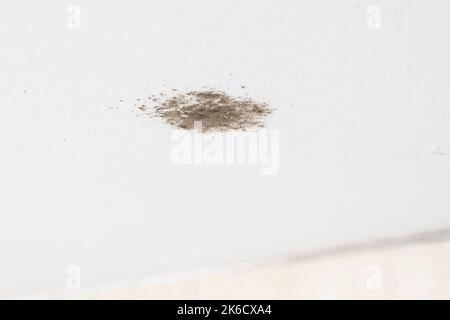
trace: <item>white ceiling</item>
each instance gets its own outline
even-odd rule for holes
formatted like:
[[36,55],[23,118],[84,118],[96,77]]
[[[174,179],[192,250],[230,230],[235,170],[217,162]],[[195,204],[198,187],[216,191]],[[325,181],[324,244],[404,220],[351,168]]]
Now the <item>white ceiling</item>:
[[[197,268],[284,258],[321,249],[450,227],[450,46],[447,40],[450,27],[450,1],[377,1],[381,15],[379,31],[367,28],[367,8],[373,2],[352,0],[290,1],[105,1],[76,0],[81,12],[81,29],[72,30],[65,25],[72,12],[65,11],[74,1],[2,2],[0,13],[0,296],[15,296],[46,290],[65,290],[68,265],[81,266],[83,286]],[[171,159],[171,129],[162,123],[134,113],[135,100],[169,89],[188,90],[210,86],[242,95],[241,85],[252,98],[269,103],[278,110],[269,118],[268,128],[279,130],[279,171],[274,175],[261,175],[257,165],[174,165]]]

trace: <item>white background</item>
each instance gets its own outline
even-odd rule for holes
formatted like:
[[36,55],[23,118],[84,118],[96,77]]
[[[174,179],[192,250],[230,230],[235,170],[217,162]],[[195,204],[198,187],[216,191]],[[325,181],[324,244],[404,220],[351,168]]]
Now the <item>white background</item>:
[[[47,290],[66,290],[67,266],[80,265],[84,286],[207,267],[284,258],[321,249],[450,227],[450,48],[448,37],[450,26],[450,1],[360,1],[356,0],[286,1],[161,1],[0,1],[0,296],[19,296]],[[169,89],[188,90],[211,86],[239,95],[244,84],[249,95],[278,109],[268,120],[268,128],[280,129],[280,170],[276,176],[261,176],[256,166],[174,166],[171,160],[170,127],[134,113],[136,100]],[[371,30],[366,27],[368,5],[375,4],[381,8],[381,30]],[[74,4],[81,8],[81,30],[67,29],[67,6]]]

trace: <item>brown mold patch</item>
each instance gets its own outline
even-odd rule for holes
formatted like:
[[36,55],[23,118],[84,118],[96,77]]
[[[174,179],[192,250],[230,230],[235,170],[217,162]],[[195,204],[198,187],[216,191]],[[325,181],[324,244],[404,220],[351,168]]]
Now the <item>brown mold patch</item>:
[[[202,121],[202,131],[217,131],[242,130],[253,128],[264,127],[264,118],[273,111],[266,103],[258,103],[249,98],[233,97],[222,91],[215,90],[193,91],[186,93],[178,93],[174,90],[175,94],[162,101],[152,96],[150,101],[157,102],[150,115],[162,118],[173,127],[190,130],[194,128],[194,122]],[[150,107],[138,108],[149,115]]]

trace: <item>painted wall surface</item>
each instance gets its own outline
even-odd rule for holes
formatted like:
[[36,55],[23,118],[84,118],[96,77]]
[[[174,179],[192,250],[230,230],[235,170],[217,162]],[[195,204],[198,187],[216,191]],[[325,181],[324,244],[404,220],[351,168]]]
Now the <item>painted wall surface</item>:
[[[72,289],[67,280],[79,273],[83,287],[147,276],[239,263],[271,261],[327,248],[450,227],[450,46],[447,35],[450,28],[450,2],[445,0],[425,1],[364,1],[360,0],[278,1],[260,0],[236,1],[177,1],[173,0],[87,1],[0,1],[0,296],[19,296],[43,291]],[[222,89],[232,94],[246,94],[277,108],[266,125],[279,133],[276,170],[270,175],[261,175],[261,165],[175,165],[171,155],[174,145],[169,126],[136,113],[136,101],[169,89],[190,90],[206,86]]]
[[35,298],[54,297],[65,299],[240,299],[248,300],[253,299],[420,299],[450,299],[450,242],[446,240],[436,242],[403,244],[399,246],[391,246],[353,250],[287,262],[255,266],[244,266],[211,270],[199,270],[194,273],[180,274],[106,286],[73,292],[40,296]]

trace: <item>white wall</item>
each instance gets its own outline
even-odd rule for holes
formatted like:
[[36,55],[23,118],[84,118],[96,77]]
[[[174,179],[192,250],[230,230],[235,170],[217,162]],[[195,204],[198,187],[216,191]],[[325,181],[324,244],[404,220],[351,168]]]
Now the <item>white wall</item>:
[[40,297],[56,297],[66,299],[217,299],[427,299],[450,299],[450,241],[442,239],[438,241],[415,242],[337,251],[332,253],[270,264],[237,266],[213,270],[199,270],[195,272],[169,275],[126,283],[121,283],[64,294],[45,295]]

